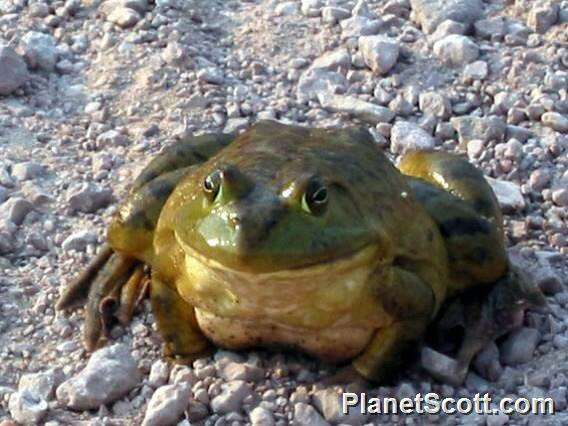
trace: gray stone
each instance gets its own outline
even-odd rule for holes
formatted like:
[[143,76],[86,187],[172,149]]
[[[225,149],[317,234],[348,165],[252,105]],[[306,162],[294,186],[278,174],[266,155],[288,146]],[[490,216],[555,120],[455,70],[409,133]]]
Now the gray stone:
[[444,64],[451,67],[460,67],[475,61],[479,56],[479,49],[476,43],[466,36],[457,34],[451,34],[441,39],[435,43],[433,49],[434,53],[442,62]]
[[45,168],[41,164],[32,162],[16,163],[12,168],[12,175],[15,179],[19,181],[23,181],[33,179],[41,176],[45,174]]
[[39,424],[46,416],[48,409],[48,405],[46,401],[28,390],[26,390],[19,392],[11,393],[8,403],[8,408],[12,417],[19,423],[24,424]]
[[435,146],[435,139],[418,125],[414,123],[405,121],[398,121],[393,126],[391,130],[391,149],[394,153],[401,154],[411,151],[431,151]]
[[106,19],[110,22],[115,24],[124,29],[130,28],[137,24],[141,20],[141,15],[135,10],[128,7],[118,6],[108,14]]
[[299,402],[294,405],[294,425],[297,426],[330,426],[330,424],[318,413],[314,407],[310,405],[305,403]]
[[424,92],[419,94],[419,108],[424,114],[443,119],[449,118],[451,111],[451,104],[448,98],[443,95],[439,93],[433,92]]
[[225,78],[223,72],[220,68],[214,67],[207,67],[202,69],[197,73],[197,77],[200,81],[211,84],[220,85],[225,82]]
[[72,250],[79,251],[85,251],[88,244],[95,244],[97,241],[97,236],[95,232],[88,230],[82,230],[73,233],[66,238],[62,243],[62,248],[66,251]]
[[321,15],[321,9],[323,5],[322,0],[301,0],[301,10],[302,14],[308,17],[317,17]]
[[489,39],[496,37],[504,37],[507,31],[507,27],[505,19],[502,17],[494,17],[492,18],[484,19],[477,21],[474,25],[475,31],[475,35],[482,38]]
[[48,34],[38,32],[34,31],[30,31],[23,36],[21,40],[24,57],[31,69],[39,69],[51,72],[55,69],[58,57],[57,50],[57,43],[54,37]]
[[357,37],[378,34],[384,26],[384,22],[378,19],[370,19],[366,17],[359,16],[355,16],[341,21],[340,25],[342,29],[342,37],[345,39],[353,37]]
[[446,20],[439,25],[434,33],[429,37],[432,44],[444,38],[449,35],[455,34],[462,35],[466,33],[466,26],[460,23],[450,20]]
[[359,50],[362,55],[364,61],[367,66],[372,69],[374,73],[381,75],[388,73],[394,66],[398,60],[399,52],[399,46],[397,41],[384,36],[379,35],[375,36],[363,36],[358,39]]
[[506,414],[502,413],[498,413],[496,414],[491,414],[486,416],[486,426],[503,426],[509,423],[509,416]]
[[561,207],[567,207],[568,205],[568,189],[566,188],[560,188],[552,191],[552,199],[555,204]]
[[231,118],[227,120],[223,129],[223,133],[234,133],[242,130],[248,127],[249,125],[249,119],[247,118]]
[[350,96],[324,94],[320,94],[318,98],[323,108],[333,112],[345,113],[353,116],[363,121],[374,124],[382,122],[390,122],[394,117],[394,113],[387,108]]
[[265,373],[263,369],[259,367],[249,364],[245,363],[233,362],[227,362],[222,368],[220,374],[221,377],[228,381],[237,380],[251,381],[254,382],[262,380],[264,377]]
[[67,198],[67,201],[72,211],[79,211],[87,213],[93,213],[100,209],[109,205],[113,200],[112,191],[108,189],[104,189],[92,184],[85,183],[78,189],[70,192]]
[[484,61],[478,60],[480,61],[475,61],[465,66],[463,72],[464,78],[468,81],[483,80],[487,77],[489,70],[487,63]]
[[221,393],[213,398],[211,402],[211,408],[215,413],[222,414],[226,414],[232,412],[236,412],[241,411],[243,400],[253,393],[252,392],[250,387],[244,380],[235,380],[223,384]]
[[360,407],[352,407],[347,414],[344,414],[341,406],[342,398],[341,394],[337,392],[335,388],[327,388],[327,389],[313,392],[312,400],[315,407],[322,413],[325,420],[334,424],[342,423],[340,424],[359,425],[365,423],[368,416],[367,414],[361,414]]
[[30,202],[23,198],[19,197],[13,197],[4,202],[0,207],[0,214],[10,221],[16,225],[21,225],[29,212],[33,210],[33,206]]
[[349,18],[351,14],[349,10],[339,7],[330,6],[322,8],[322,22],[329,24],[335,24],[342,20]]
[[545,4],[537,4],[530,9],[527,18],[527,26],[537,33],[544,33],[558,22],[559,14],[559,8],[558,4],[552,3]]
[[454,128],[458,133],[460,143],[465,144],[470,141],[476,139],[482,140],[484,142],[494,141],[497,142],[502,142],[506,131],[506,125],[504,121],[497,117],[487,117],[463,116],[461,117],[455,117],[450,120]]
[[99,148],[112,147],[120,146],[124,146],[128,145],[129,141],[128,137],[121,133],[116,130],[111,129],[102,133],[97,137],[96,141]]
[[251,411],[249,415],[249,418],[253,426],[274,426],[275,422],[273,414],[268,410],[262,407],[258,406]]
[[438,26],[442,22],[449,19],[463,24],[468,27],[481,17],[483,13],[483,4],[481,0],[410,0],[411,7],[416,20],[419,22],[425,32],[432,33]]
[[557,112],[547,112],[542,115],[541,120],[544,125],[553,129],[561,133],[568,133],[568,117],[565,116]]
[[498,380],[503,371],[503,367],[500,363],[499,355],[499,350],[497,346],[493,341],[475,356],[473,366],[480,376],[487,380],[494,382]]
[[501,359],[503,363],[510,365],[522,364],[531,360],[540,338],[538,330],[533,328],[523,327],[511,333],[501,346]]
[[326,70],[335,71],[339,68],[349,69],[351,62],[351,56],[347,49],[342,48],[332,52],[328,52],[316,59],[310,67],[310,69],[322,69]]
[[123,344],[115,344],[98,350],[94,352],[83,370],[60,385],[56,391],[57,400],[64,406],[74,410],[82,410],[97,409],[101,406],[115,401],[125,395],[139,383],[141,376],[137,368],[136,362],[132,357],[129,347]]
[[435,378],[443,382],[456,386],[460,386],[464,381],[466,376],[467,370],[459,366],[458,362],[454,359],[436,351],[428,347],[424,347],[421,352],[421,366],[430,374]]
[[46,401],[50,401],[54,396],[56,387],[62,382],[64,378],[61,370],[57,369],[53,369],[42,372],[25,374],[20,378],[18,386],[18,391],[22,392],[24,391],[28,391]]
[[9,95],[22,86],[29,78],[29,73],[25,61],[10,47],[6,45],[0,44],[0,95]]
[[175,424],[182,416],[189,403],[189,399],[191,394],[191,388],[186,384],[172,384],[159,387],[154,393],[148,404],[142,426],[158,426]]
[[488,177],[486,179],[492,188],[496,196],[501,208],[504,212],[510,213],[525,209],[526,204],[519,185],[509,181],[499,180]]
[[297,95],[300,100],[311,100],[318,99],[318,96],[323,93],[343,93],[348,85],[348,83],[344,76],[336,72],[322,69],[307,69],[301,76],[298,83]]

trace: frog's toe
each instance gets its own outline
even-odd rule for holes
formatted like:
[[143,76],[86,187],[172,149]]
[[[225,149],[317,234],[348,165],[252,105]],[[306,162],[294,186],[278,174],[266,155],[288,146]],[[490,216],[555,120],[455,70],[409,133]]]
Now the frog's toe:
[[366,389],[369,387],[369,383],[364,376],[355,369],[352,365],[350,365],[343,367],[339,368],[336,372],[324,378],[320,381],[318,383],[323,386],[326,387],[337,385],[346,385],[354,391],[362,389]]
[[421,355],[421,365],[431,376],[442,382],[447,383],[453,386],[458,386],[462,385],[469,370],[469,361],[465,360],[455,359],[437,351],[429,347],[425,346],[422,350]]

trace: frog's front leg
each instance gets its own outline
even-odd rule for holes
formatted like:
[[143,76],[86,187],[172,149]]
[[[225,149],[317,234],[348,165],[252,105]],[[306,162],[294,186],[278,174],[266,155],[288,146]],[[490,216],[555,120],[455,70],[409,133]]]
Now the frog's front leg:
[[392,323],[382,328],[378,329],[364,352],[354,359],[352,364],[356,371],[367,379],[374,381],[382,381],[392,376],[404,360],[404,356],[422,336],[435,310],[436,304],[435,296],[431,287],[420,278],[414,271],[395,266],[391,268],[386,275],[378,273],[375,296],[377,301],[393,319]]
[[181,298],[174,285],[169,283],[154,273],[152,276],[151,295],[152,309],[155,316],[159,332],[164,341],[164,355],[178,363],[187,363],[207,353],[211,345],[201,332],[197,323],[194,307]]

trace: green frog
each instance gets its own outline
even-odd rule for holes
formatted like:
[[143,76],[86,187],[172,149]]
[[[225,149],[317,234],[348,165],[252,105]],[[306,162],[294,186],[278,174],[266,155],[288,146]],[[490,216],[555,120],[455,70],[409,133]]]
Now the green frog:
[[[324,129],[303,127],[262,120],[241,134],[209,134],[178,141],[156,156],[139,175],[110,225],[107,244],[61,298],[57,307],[64,310],[86,302],[85,347],[92,351],[104,342],[115,319],[127,324],[147,287],[166,356],[185,363],[205,354],[213,345],[236,350],[258,347],[280,347],[296,349],[330,363],[347,364],[349,369],[369,380],[383,380],[401,363],[401,355],[421,338],[446,301],[470,291],[486,292],[488,301],[505,300],[500,309],[517,306],[523,292],[508,261],[504,243],[502,217],[496,198],[480,171],[459,156],[440,152],[415,152],[404,155],[397,168],[378,147],[367,130],[360,128]],[[465,366],[489,337],[482,331],[465,340],[460,358]]]

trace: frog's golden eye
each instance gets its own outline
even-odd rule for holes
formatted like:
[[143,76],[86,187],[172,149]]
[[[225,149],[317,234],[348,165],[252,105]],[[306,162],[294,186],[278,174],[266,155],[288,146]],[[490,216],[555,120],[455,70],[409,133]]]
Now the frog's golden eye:
[[307,212],[315,215],[319,215],[324,212],[328,202],[328,189],[322,182],[317,179],[312,179],[308,184],[302,198],[302,209]]
[[216,170],[211,173],[204,178],[203,183],[203,190],[206,196],[211,202],[215,200],[220,190],[222,178],[220,170]]

